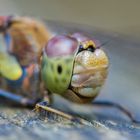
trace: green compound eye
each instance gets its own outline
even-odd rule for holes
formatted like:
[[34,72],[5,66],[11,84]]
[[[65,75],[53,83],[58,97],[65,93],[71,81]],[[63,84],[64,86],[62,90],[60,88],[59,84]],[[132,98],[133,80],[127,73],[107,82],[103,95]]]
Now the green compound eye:
[[43,79],[48,90],[53,93],[64,94],[68,88],[70,83],[72,73],[73,65],[73,57],[69,56],[70,57],[56,58],[52,58],[50,59],[45,56],[45,58],[43,58],[44,63],[46,59],[46,62],[43,67],[42,70],[42,79]]
[[42,78],[47,89],[49,91],[52,93],[55,93],[63,95],[67,90],[69,87],[72,75],[75,52],[77,51],[78,43],[79,42],[75,39],[69,36],[63,35],[59,35],[61,36],[56,36],[49,40],[49,41],[47,44],[44,49],[43,56],[42,60],[43,64],[41,68]]

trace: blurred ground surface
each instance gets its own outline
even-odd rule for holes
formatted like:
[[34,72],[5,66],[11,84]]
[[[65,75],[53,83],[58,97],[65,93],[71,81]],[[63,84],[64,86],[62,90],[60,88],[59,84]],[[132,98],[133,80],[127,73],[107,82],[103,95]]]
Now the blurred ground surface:
[[[21,108],[16,108],[1,106],[0,109],[0,139],[14,140],[35,139],[33,140],[41,139],[39,140],[48,139],[56,140],[60,139],[64,140],[66,139],[81,140],[91,140],[95,139],[108,140],[139,140],[140,136],[140,126],[132,124],[129,119],[122,114],[122,113],[115,109],[110,110],[105,108],[101,109],[99,108],[91,110],[93,113],[90,118],[90,123],[86,125],[81,125],[77,123],[73,123],[58,116],[52,115],[46,116],[46,118],[42,118],[35,113],[30,110]],[[140,121],[140,114],[139,110],[140,104],[139,100],[140,96],[140,85],[139,87],[140,79],[140,62],[140,43],[115,34],[98,31],[91,27],[85,27],[81,25],[68,24],[64,23],[57,23],[49,21],[47,24],[51,31],[54,31],[54,33],[70,33],[79,31],[87,33],[93,36],[97,39],[103,42],[110,40],[108,44],[104,46],[104,48],[108,54],[110,59],[110,69],[109,76],[105,85],[100,95],[96,100],[109,100],[117,102],[124,106],[134,113],[135,117]]]

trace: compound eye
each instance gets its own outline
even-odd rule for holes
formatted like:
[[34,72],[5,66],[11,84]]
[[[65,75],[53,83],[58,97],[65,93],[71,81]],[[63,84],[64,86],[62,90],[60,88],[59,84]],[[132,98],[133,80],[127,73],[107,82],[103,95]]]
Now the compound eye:
[[94,52],[95,51],[95,47],[94,49],[93,45],[89,45],[91,46],[88,46],[87,50],[91,52]]

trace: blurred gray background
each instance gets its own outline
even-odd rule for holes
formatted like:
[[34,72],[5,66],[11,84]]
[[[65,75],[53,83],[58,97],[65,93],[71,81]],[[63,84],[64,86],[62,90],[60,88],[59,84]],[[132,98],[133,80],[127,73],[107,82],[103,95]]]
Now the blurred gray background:
[[53,20],[66,21],[75,23],[79,23],[87,25],[91,25],[97,28],[102,29],[103,29],[108,32],[111,31],[122,34],[123,35],[127,35],[134,38],[138,38],[139,40],[140,34],[140,21],[139,17],[140,11],[140,1],[138,0],[84,0],[33,0],[0,0],[0,15],[14,14],[25,15],[29,15],[33,16],[42,17],[49,20]]

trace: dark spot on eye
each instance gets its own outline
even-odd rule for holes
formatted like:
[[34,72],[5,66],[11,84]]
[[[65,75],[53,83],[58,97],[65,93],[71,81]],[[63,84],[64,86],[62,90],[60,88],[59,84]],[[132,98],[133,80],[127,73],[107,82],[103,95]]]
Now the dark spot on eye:
[[57,70],[60,75],[62,72],[62,66],[60,65],[58,65]]
[[95,50],[95,48],[91,45],[89,46],[88,46],[87,50],[91,52],[94,52]]

